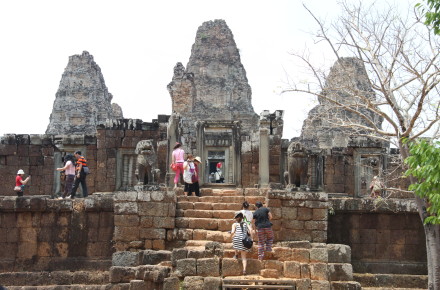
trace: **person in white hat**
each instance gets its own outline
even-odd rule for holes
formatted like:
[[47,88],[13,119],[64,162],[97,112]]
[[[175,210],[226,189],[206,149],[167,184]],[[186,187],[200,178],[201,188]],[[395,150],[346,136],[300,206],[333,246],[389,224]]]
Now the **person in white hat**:
[[31,178],[30,174],[24,181],[23,178],[24,174],[25,174],[24,170],[20,169],[19,169],[17,173],[16,179],[16,183],[14,189],[15,192],[16,190],[17,196],[23,196],[24,191],[24,187]]

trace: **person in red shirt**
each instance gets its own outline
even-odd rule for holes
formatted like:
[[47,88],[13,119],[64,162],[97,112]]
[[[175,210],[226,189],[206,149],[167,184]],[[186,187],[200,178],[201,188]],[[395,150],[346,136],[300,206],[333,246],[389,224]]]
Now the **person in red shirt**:
[[18,170],[16,178],[15,190],[17,194],[17,196],[23,196],[24,191],[24,187],[31,178],[30,174],[25,180],[23,180],[24,172],[21,168],[20,170]]
[[77,161],[76,162],[76,174],[74,182],[74,185],[72,189],[70,197],[71,199],[75,198],[75,195],[80,183],[82,188],[84,198],[88,196],[88,192],[86,183],[86,179],[87,173],[86,174],[85,169],[87,166],[87,162],[85,158],[81,155],[81,151],[76,151],[74,154]]

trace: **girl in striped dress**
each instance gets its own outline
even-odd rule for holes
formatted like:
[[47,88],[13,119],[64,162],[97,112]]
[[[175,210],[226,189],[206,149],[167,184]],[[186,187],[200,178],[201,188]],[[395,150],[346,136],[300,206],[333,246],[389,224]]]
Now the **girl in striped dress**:
[[246,275],[247,259],[247,253],[249,250],[243,245],[242,240],[245,236],[245,235],[248,231],[248,227],[246,222],[243,221],[243,213],[241,212],[236,212],[234,217],[236,221],[232,226],[231,234],[233,235],[232,241],[235,252],[234,258],[237,259],[238,257],[238,252],[240,251],[242,259],[243,269],[243,275]]

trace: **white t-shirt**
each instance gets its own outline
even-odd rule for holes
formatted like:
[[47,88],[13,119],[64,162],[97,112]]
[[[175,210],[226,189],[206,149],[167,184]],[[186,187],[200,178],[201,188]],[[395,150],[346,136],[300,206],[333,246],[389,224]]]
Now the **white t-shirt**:
[[67,165],[65,172],[66,175],[75,175],[75,168],[72,162],[70,160],[66,162],[66,167]]

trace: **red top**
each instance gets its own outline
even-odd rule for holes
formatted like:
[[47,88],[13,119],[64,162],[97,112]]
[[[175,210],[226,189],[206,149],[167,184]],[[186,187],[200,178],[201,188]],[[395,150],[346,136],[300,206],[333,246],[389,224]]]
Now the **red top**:
[[76,170],[78,171],[81,164],[83,166],[81,167],[85,167],[87,166],[86,161],[86,159],[82,156],[80,156],[77,161],[76,164]]
[[222,167],[222,163],[220,162],[218,162],[216,166],[217,168],[221,168]]
[[22,177],[19,175],[17,175],[16,178],[16,186],[21,186],[22,185],[22,181],[21,183],[22,180]]

